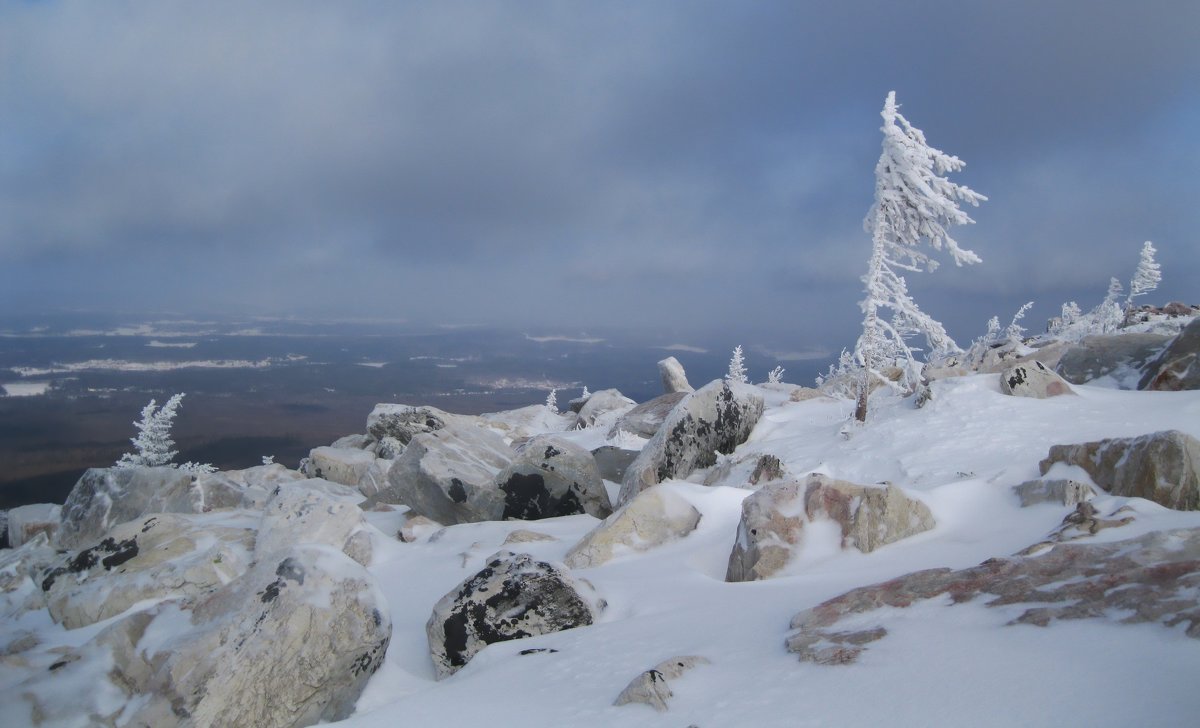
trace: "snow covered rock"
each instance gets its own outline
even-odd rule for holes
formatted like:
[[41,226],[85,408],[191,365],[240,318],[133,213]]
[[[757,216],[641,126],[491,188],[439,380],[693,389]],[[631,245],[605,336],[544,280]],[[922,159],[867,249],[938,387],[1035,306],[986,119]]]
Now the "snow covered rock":
[[615,389],[606,389],[592,393],[578,414],[577,419],[578,426],[593,426],[605,418],[610,421],[631,410],[636,406],[635,402]]
[[1002,393],[1014,396],[1042,399],[1062,395],[1075,394],[1065,380],[1039,361],[1032,361],[1007,368],[1000,375],[1000,388]]
[[435,606],[426,627],[431,654],[438,680],[448,677],[466,665],[472,657],[489,644],[551,633],[592,624],[603,605],[589,585],[573,578],[558,566],[535,560],[529,555],[500,551],[492,557],[484,568],[444,596]]
[[113,651],[112,679],[133,697],[117,723],[121,726],[158,726],[163,725],[295,727],[342,719],[349,715],[367,680],[381,666],[391,634],[390,610],[372,575],[335,549],[309,544],[279,552],[198,603],[190,616],[174,602],[125,618],[95,638]]
[[1084,384],[1109,374],[1118,375],[1123,371],[1141,371],[1152,357],[1160,351],[1169,336],[1150,333],[1126,333],[1110,335],[1089,336],[1073,344],[1064,352],[1055,369],[1065,380],[1073,384]]
[[13,619],[28,611],[45,608],[45,599],[41,584],[40,574],[59,560],[60,556],[50,545],[49,539],[45,533],[38,533],[17,548],[0,550],[0,618]]
[[1175,339],[1169,343],[1164,351],[1147,365],[1145,374],[1137,386],[1139,390],[1175,391],[1200,389],[1200,317],[1196,317]]
[[415,435],[438,431],[452,422],[460,423],[477,419],[473,417],[452,414],[430,406],[416,406],[388,403],[380,403],[375,405],[367,420],[367,434],[377,442],[389,437],[393,438],[403,445],[407,445]]
[[665,712],[669,709],[668,701],[673,695],[668,681],[680,678],[686,672],[699,664],[711,664],[707,658],[700,656],[680,656],[663,661],[653,668],[642,673],[631,681],[614,702],[615,707],[632,703],[641,703],[649,705],[659,712]]
[[556,413],[541,403],[517,409],[480,415],[476,421],[497,431],[511,442],[523,441],[540,434],[565,431],[574,425],[576,420],[575,415],[567,415]]
[[252,529],[210,523],[201,516],[177,514],[157,514],[113,527],[102,541],[85,549],[61,556],[56,564],[43,570],[40,579],[51,617],[68,629],[83,627],[119,614],[142,600],[172,597],[196,597],[210,592],[234,579],[248,568],[255,535]]
[[416,513],[447,525],[501,519],[505,505],[505,493],[496,486],[494,480],[497,474],[511,463],[513,454],[501,436],[489,430],[472,425],[451,424],[439,430],[414,436],[405,451],[394,463],[388,473],[388,486],[375,497],[375,501],[408,505]]
[[696,469],[714,465],[718,453],[729,454],[748,437],[764,411],[764,400],[755,387],[722,379],[714,381],[687,396],[677,404],[653,438],[645,445],[639,456],[625,473],[618,504],[627,503],[640,492],[665,480],[685,477]]
[[672,392],[660,396],[638,405],[621,416],[612,427],[608,434],[609,438],[615,437],[618,431],[624,431],[646,438],[653,437],[676,405],[686,396],[686,392]]
[[718,465],[705,477],[704,486],[724,486],[746,488],[789,478],[790,476],[786,468],[776,456],[769,454],[752,454],[729,460]]
[[613,511],[595,459],[585,448],[553,435],[541,435],[533,438],[505,469],[499,472],[494,481],[504,495],[504,507],[502,518],[529,520],[586,513],[602,519]]
[[320,488],[320,480],[309,480],[278,487],[268,502],[261,517],[254,550],[256,561],[268,558],[274,552],[301,543],[310,543],[330,546],[341,551],[364,566],[369,564],[373,550],[363,513],[354,497],[340,497]]
[[1073,506],[1091,499],[1097,495],[1096,490],[1089,484],[1070,479],[1035,479],[1015,486],[1014,490],[1019,498],[1022,508],[1043,503],[1051,503],[1069,506]]
[[374,444],[374,440],[370,436],[363,434],[350,434],[337,439],[330,446],[336,449],[360,449],[364,450],[370,447]]
[[[787,638],[786,647],[803,661],[827,665],[852,664],[869,644],[886,637],[887,608],[905,609],[922,600],[944,598],[944,608],[981,599],[986,607],[1024,606],[1024,612],[1009,623],[1045,626],[1064,619],[1104,619],[1126,624],[1159,623],[1172,629],[1184,624],[1184,635],[1200,640],[1200,608],[1195,587],[1200,581],[1200,529],[1151,532],[1136,539],[1098,544],[1059,544],[1037,555],[987,559],[980,565],[959,571],[943,568],[920,571],[875,585],[855,589],[794,616],[790,626],[796,633]],[[875,625],[865,615],[878,610],[885,610]]]
[[567,554],[564,561],[570,568],[585,568],[598,566],[625,552],[641,552],[683,538],[696,529],[701,517],[699,511],[680,495],[666,488],[653,488],[642,492],[583,537]]
[[657,363],[658,369],[663,385],[664,393],[689,393],[695,390],[688,382],[683,365],[673,356],[662,360]]
[[591,451],[603,480],[612,481],[616,483],[621,482],[628,467],[636,460],[640,451],[627,449],[611,445],[604,445]]
[[1081,466],[1096,484],[1113,495],[1145,498],[1175,510],[1200,510],[1200,440],[1178,430],[1169,430],[1131,438],[1117,438],[1077,444],[1051,446],[1047,457],[1038,464],[1044,476],[1056,462]]
[[8,544],[10,548],[16,548],[27,542],[39,533],[45,533],[52,543],[60,525],[61,506],[54,504],[31,504],[12,508],[7,513]]
[[387,461],[382,461],[382,466],[374,452],[368,450],[330,447],[317,447],[310,451],[307,472],[311,477],[323,479],[357,488],[366,496],[372,496],[379,492],[386,482],[386,471],[384,466],[391,466]]
[[63,548],[76,549],[88,546],[98,540],[114,525],[136,519],[146,514],[171,511],[190,510],[190,498],[186,498],[194,481],[191,475],[168,466],[88,469],[69,493],[61,512],[61,523],[56,542]]
[[868,553],[888,544],[931,529],[935,524],[929,508],[919,501],[909,498],[897,486],[863,486],[812,473],[805,482],[785,482],[768,484],[744,500],[735,544],[729,560],[726,580],[732,582],[770,578],[784,568],[804,546],[805,537],[811,523],[818,520],[834,521],[840,532],[839,546]]

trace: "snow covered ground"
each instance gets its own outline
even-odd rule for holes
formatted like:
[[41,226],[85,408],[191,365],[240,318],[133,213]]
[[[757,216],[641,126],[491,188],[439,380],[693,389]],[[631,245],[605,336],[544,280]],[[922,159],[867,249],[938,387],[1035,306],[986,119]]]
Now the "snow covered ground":
[[[1155,393],[1077,386],[1078,395],[1036,400],[1001,395],[994,374],[937,381],[934,401],[921,410],[898,398],[876,397],[870,422],[847,439],[841,433],[852,403],[821,399],[770,407],[742,452],[774,452],[794,475],[817,471],[861,483],[892,481],[926,502],[939,522],[934,530],[866,554],[842,550],[811,533],[809,551],[785,576],[761,582],[725,583],[723,579],[745,491],[680,482],[665,483],[704,514],[698,530],[681,541],[575,573],[591,581],[610,605],[594,626],[490,646],[453,677],[435,683],[424,630],[433,602],[482,567],[511,531],[524,528],[545,532],[558,540],[519,545],[537,558],[557,560],[597,522],[589,516],[453,526],[437,542],[393,543],[372,564],[391,602],[394,634],[384,667],[375,675],[346,726],[370,728],[406,723],[595,726],[844,726],[1013,725],[1174,726],[1191,724],[1200,707],[1192,682],[1200,663],[1200,644],[1167,627],[1084,620],[1050,626],[1006,626],[1022,607],[987,608],[979,601],[952,606],[940,600],[862,615],[890,632],[853,665],[833,667],[802,663],[783,649],[792,615],[848,590],[929,567],[967,568],[993,556],[1009,555],[1044,538],[1071,509],[1050,504],[1021,509],[1011,487],[1038,475],[1037,464],[1051,445],[1176,428],[1200,437],[1200,392]],[[712,660],[670,683],[675,695],[666,716],[642,705],[615,707],[611,703],[632,678],[666,658],[694,654]],[[1105,514],[1126,503],[1137,513],[1133,524],[1100,532],[1089,540],[1122,540],[1156,529],[1200,526],[1200,514],[1172,511],[1143,500],[1101,496],[1096,505]],[[531,647],[558,650],[523,655]]]

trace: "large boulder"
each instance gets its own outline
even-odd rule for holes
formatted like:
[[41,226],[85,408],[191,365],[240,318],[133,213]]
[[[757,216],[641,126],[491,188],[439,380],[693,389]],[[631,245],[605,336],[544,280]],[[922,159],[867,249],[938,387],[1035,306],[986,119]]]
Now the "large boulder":
[[254,541],[254,529],[212,523],[200,515],[156,514],[114,527],[102,541],[78,552],[69,552],[40,574],[40,585],[45,594],[51,617],[68,629],[82,627],[115,616],[142,600],[202,596],[233,580],[249,567]]
[[1089,336],[1073,344],[1064,352],[1054,370],[1071,384],[1083,384],[1108,375],[1121,376],[1122,372],[1141,371],[1152,357],[1159,352],[1170,336],[1151,333],[1125,333],[1120,334]]
[[686,392],[673,392],[665,394],[643,403],[639,404],[621,416],[613,425],[608,434],[609,439],[615,436],[621,431],[628,432],[646,438],[653,437],[676,405],[686,396]]
[[476,654],[490,644],[560,631],[591,624],[604,605],[588,584],[570,577],[561,567],[535,560],[529,555],[501,551],[493,556],[484,568],[444,596],[435,606],[426,627],[431,654],[438,680],[459,671]]
[[595,459],[588,450],[574,443],[553,435],[543,435],[533,438],[505,469],[495,477],[496,486],[504,493],[503,519],[531,520],[584,513],[603,519],[613,511]]
[[1084,443],[1052,446],[1047,457],[1039,463],[1043,476],[1057,463],[1081,466],[1095,483],[1113,495],[1145,498],[1175,510],[1200,510],[1200,440],[1180,431],[1168,430],[1132,438],[1116,438]]
[[441,429],[451,422],[461,421],[461,416],[451,414],[430,406],[416,406],[388,403],[381,403],[375,405],[367,420],[367,434],[377,442],[389,437],[393,438],[403,445],[407,445],[415,435],[433,432]]
[[505,493],[495,486],[495,476],[512,462],[513,453],[501,436],[487,429],[472,425],[451,424],[439,430],[414,436],[405,451],[394,463],[388,473],[388,487],[375,496],[374,501],[407,505],[415,512],[445,525],[501,519],[505,506]]
[[593,426],[601,422],[611,422],[621,415],[633,409],[637,405],[633,400],[625,396],[615,389],[607,389],[592,393],[579,412],[577,418],[577,425],[583,427]]
[[638,493],[665,480],[686,477],[695,469],[709,467],[716,462],[717,453],[728,454],[747,439],[763,413],[764,401],[754,386],[722,380],[716,380],[688,395],[677,404],[653,438],[645,445],[637,459],[626,471],[619,498],[619,504],[627,503]]
[[1175,391],[1200,389],[1200,317],[1197,317],[1183,329],[1177,337],[1169,343],[1159,356],[1155,357],[1146,367],[1144,374],[1138,385],[1139,390]]
[[680,495],[665,487],[644,491],[599,524],[568,551],[564,561],[570,568],[586,568],[600,565],[623,553],[642,552],[682,538],[695,530],[701,518],[699,511]]
[[695,390],[688,382],[685,371],[682,365],[674,356],[661,360],[657,364],[665,393],[689,393]]
[[1026,507],[1046,503],[1058,505],[1073,506],[1087,501],[1096,496],[1096,490],[1089,484],[1066,478],[1056,479],[1043,479],[1029,480],[1014,487],[1014,491],[1020,500],[1021,506]]
[[190,493],[195,478],[188,473],[168,466],[88,469],[73,488],[61,510],[61,522],[56,541],[62,548],[77,549],[86,547],[99,540],[112,526],[139,518],[149,513],[168,512],[192,512]]
[[613,445],[603,445],[591,451],[596,462],[602,479],[617,483],[621,482],[627,469],[636,459],[641,451],[627,449]]
[[1000,389],[1002,393],[1014,396],[1041,399],[1057,396],[1075,394],[1068,383],[1060,376],[1038,360],[1027,363],[1018,364],[1005,369],[1000,375]]
[[7,531],[8,547],[15,548],[27,542],[39,533],[45,533],[52,543],[60,525],[61,506],[54,504],[31,504],[12,508],[7,513]]
[[381,462],[373,451],[360,449],[339,448],[325,446],[311,449],[306,472],[313,478],[319,478],[357,488],[366,496],[374,495],[382,489],[386,482],[386,470],[384,466],[391,466],[386,460]]
[[576,423],[576,416],[557,413],[543,404],[536,404],[513,410],[481,414],[476,421],[494,430],[512,442],[520,442],[540,434],[566,431]]
[[133,697],[118,721],[119,726],[186,725],[273,728],[298,727],[348,717],[369,678],[382,663],[391,634],[390,609],[373,576],[334,548],[307,544],[279,552],[199,602],[190,615],[174,602],[125,618],[97,637],[97,642],[109,646],[113,653],[112,681]]
[[852,548],[868,553],[888,544],[933,528],[934,518],[926,505],[909,497],[897,486],[865,486],[832,479],[824,475],[812,474],[803,482],[787,482],[768,484],[744,500],[735,545],[729,559],[726,580],[732,582],[770,578],[786,566],[803,548],[808,524],[818,520],[832,521],[839,527],[841,548]]
[[772,482],[791,478],[787,468],[774,454],[752,454],[731,458],[714,467],[705,477],[704,486],[723,486],[743,488],[750,488]]
[[326,545],[341,551],[364,566],[369,564],[373,551],[368,529],[356,497],[339,496],[321,488],[322,481],[314,479],[278,487],[264,508],[260,521],[254,551],[256,560],[268,559],[273,552],[286,549],[298,543],[310,543]]

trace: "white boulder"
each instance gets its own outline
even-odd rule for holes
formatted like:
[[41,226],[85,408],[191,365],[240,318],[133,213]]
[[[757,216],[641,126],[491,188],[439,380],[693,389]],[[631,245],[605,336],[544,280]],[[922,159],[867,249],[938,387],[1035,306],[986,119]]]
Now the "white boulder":
[[666,487],[650,489],[642,492],[583,537],[567,554],[564,561],[570,568],[585,568],[598,566],[623,553],[645,551],[682,538],[695,530],[701,518],[699,511],[680,495]]

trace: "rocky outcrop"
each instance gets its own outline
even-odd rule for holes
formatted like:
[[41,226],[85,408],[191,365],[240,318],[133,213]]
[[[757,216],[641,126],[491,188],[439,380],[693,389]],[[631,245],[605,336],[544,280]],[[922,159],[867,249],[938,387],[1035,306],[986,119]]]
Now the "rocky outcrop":
[[1172,340],[1160,354],[1146,366],[1145,373],[1138,385],[1139,390],[1175,391],[1200,389],[1200,317],[1197,317],[1182,330],[1179,335]]
[[[787,639],[786,647],[803,661],[826,665],[852,664],[870,644],[887,636],[883,617],[874,625],[863,615],[885,608],[905,609],[922,600],[943,598],[946,610],[961,603],[982,601],[988,608],[1021,605],[1025,610],[1009,623],[1045,626],[1062,619],[1103,619],[1127,624],[1154,623],[1181,630],[1188,636],[1200,640],[1200,529],[1152,532],[1137,539],[1099,544],[1059,544],[1037,555],[990,559],[977,566],[959,571],[943,568],[921,571],[875,585],[855,589],[794,616],[790,626],[796,632]],[[854,628],[839,625],[852,620]]]
[[40,585],[40,576],[45,569],[53,567],[62,557],[51,546],[46,533],[39,533],[17,548],[0,550],[0,618],[15,619],[25,612],[45,607],[45,597]]
[[744,500],[735,545],[729,559],[726,580],[733,582],[770,578],[784,568],[804,546],[806,525],[816,520],[831,520],[839,526],[842,546],[868,553],[886,545],[933,528],[934,520],[927,506],[907,496],[897,486],[862,486],[813,473],[805,482],[788,482],[768,484]]
[[1032,361],[1007,368],[1000,375],[1000,391],[1008,395],[1040,399],[1063,395],[1073,395],[1074,393],[1069,384],[1053,371],[1039,361]]
[[389,437],[393,438],[403,445],[407,445],[416,435],[438,431],[451,422],[458,421],[462,418],[433,407],[386,403],[381,403],[375,405],[367,420],[367,434],[377,442]]
[[1131,438],[1116,438],[1078,444],[1052,446],[1048,455],[1038,466],[1044,476],[1055,463],[1081,466],[1096,484],[1113,495],[1144,498],[1177,510],[1200,510],[1200,440],[1180,431],[1169,430]]
[[705,477],[704,485],[749,488],[771,482],[790,478],[787,469],[776,456],[769,454],[749,454],[742,457],[728,460],[718,465]]
[[385,460],[381,465],[374,452],[368,450],[330,447],[325,446],[311,449],[308,461],[307,473],[310,477],[323,479],[357,488],[368,497],[377,494],[386,483],[386,469],[382,467],[391,465]]
[[657,365],[665,393],[689,393],[695,390],[688,382],[685,371],[682,365],[675,357],[671,356],[658,362]]
[[117,720],[119,726],[156,726],[163,725],[296,727],[348,717],[368,679],[382,663],[391,634],[390,610],[372,575],[337,550],[309,544],[279,552],[198,603],[189,617],[176,602],[126,617],[96,638],[113,651],[112,681],[136,697]]
[[16,548],[26,543],[39,533],[45,534],[52,543],[60,526],[61,506],[54,504],[31,504],[12,508],[7,513],[7,539],[9,548]]
[[645,551],[682,538],[696,529],[702,515],[686,499],[669,489],[655,488],[640,494],[588,533],[567,554],[564,560],[570,568],[586,568],[601,565],[623,552],[636,552]]
[[155,514],[113,527],[103,540],[87,548],[61,556],[55,564],[44,569],[39,576],[39,585],[44,592],[51,617],[68,629],[83,627],[119,614],[140,601],[173,597],[196,597],[209,593],[237,577],[249,567],[254,541],[253,529],[215,524],[200,516],[176,514]]
[[1070,479],[1036,479],[1016,485],[1014,490],[1020,500],[1022,508],[1043,503],[1050,503],[1058,505],[1074,506],[1096,496],[1096,491],[1091,485]]
[[1162,349],[1169,336],[1150,333],[1125,333],[1086,337],[1070,346],[1063,354],[1055,368],[1056,372],[1071,384],[1084,384],[1110,374],[1118,374],[1123,370],[1142,370],[1150,359]]
[[150,513],[191,510],[190,499],[186,497],[194,481],[190,474],[168,467],[138,467],[120,468],[88,469],[71,491],[62,508],[60,525],[57,542],[62,548],[73,549],[85,548],[98,540],[114,525],[139,518]]
[[602,422],[611,422],[617,417],[633,409],[637,405],[633,400],[625,396],[615,389],[607,389],[592,393],[577,415],[577,427],[590,427]]
[[613,425],[608,434],[609,439],[613,437],[620,431],[628,432],[646,438],[653,437],[676,405],[687,395],[684,391],[665,394],[638,405],[621,416]]
[[676,405],[657,433],[644,447],[639,456],[625,473],[618,504],[627,503],[640,492],[665,480],[685,477],[696,469],[714,465],[718,453],[729,454],[746,439],[763,413],[764,401],[753,386],[722,380],[717,380],[688,395]]
[[286,549],[296,544],[307,543],[326,545],[339,550],[365,567],[369,564],[373,550],[368,530],[356,498],[335,495],[320,487],[323,481],[313,479],[278,487],[266,505],[260,520],[254,549],[256,561],[269,558],[273,552]]
[[562,569],[549,563],[538,561],[527,555],[502,551],[493,556],[485,567],[446,595],[436,604],[426,627],[431,654],[438,680],[448,677],[466,665],[472,657],[489,644],[551,633],[591,624],[604,603],[596,598],[590,586],[572,578]]
[[698,665],[711,663],[707,658],[700,656],[680,656],[663,661],[653,668],[645,671],[631,681],[614,702],[615,706],[637,703],[649,705],[659,712],[665,712],[669,709],[668,701],[673,695],[668,681],[678,679],[689,670]]
[[553,435],[542,435],[532,439],[507,467],[496,476],[495,483],[504,495],[504,509],[501,518],[531,520],[584,513],[600,518],[608,516],[613,511],[595,459],[585,448]]
[[451,424],[439,430],[414,436],[405,451],[394,463],[388,473],[388,487],[375,496],[374,501],[407,505],[416,513],[447,525],[501,519],[505,505],[505,494],[494,483],[495,476],[511,463],[513,454],[501,436],[487,429],[468,424]]
[[576,424],[576,414],[560,414],[540,403],[513,410],[484,414],[472,420],[492,429],[513,443],[521,442],[540,434],[566,431]]

